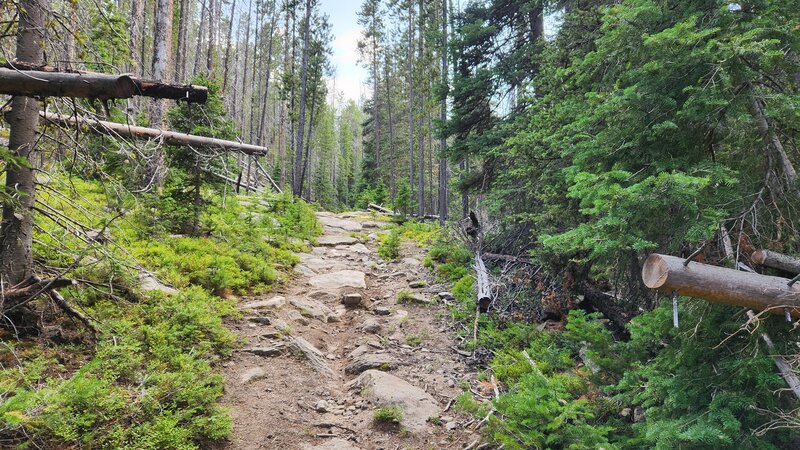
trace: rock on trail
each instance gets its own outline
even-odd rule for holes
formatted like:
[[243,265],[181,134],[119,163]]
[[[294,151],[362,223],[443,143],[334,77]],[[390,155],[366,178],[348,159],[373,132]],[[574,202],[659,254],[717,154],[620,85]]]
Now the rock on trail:
[[[368,214],[337,214],[317,213],[324,232],[310,252],[301,254],[292,280],[272,294],[240,300],[241,317],[227,323],[245,344],[221,365],[226,378],[224,404],[231,410],[234,434],[217,448],[234,449],[340,450],[464,448],[478,438],[475,431],[462,428],[451,410],[447,421],[437,419],[454,397],[462,392],[458,384],[475,379],[475,374],[464,364],[464,357],[451,349],[453,331],[444,307],[431,301],[397,304],[397,293],[406,290],[427,301],[447,288],[430,284],[435,280],[420,263],[424,252],[417,247],[405,243],[401,262],[387,263],[376,254],[376,235],[362,240],[365,233],[382,233],[387,224]],[[403,418],[398,427],[387,427],[375,420],[376,410],[389,405],[401,409]]]

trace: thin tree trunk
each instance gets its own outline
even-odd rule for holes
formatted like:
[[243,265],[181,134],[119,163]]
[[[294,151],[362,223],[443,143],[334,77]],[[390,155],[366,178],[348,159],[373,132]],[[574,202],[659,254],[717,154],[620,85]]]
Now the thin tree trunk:
[[[304,181],[307,169],[309,165],[310,144],[312,137],[313,126],[315,109],[317,97],[317,92],[319,89],[315,88],[312,94],[311,105],[309,117],[308,136],[306,141],[305,156],[305,161],[302,172],[300,181],[301,189]],[[317,68],[315,66],[315,73],[311,80],[315,82],[316,87]],[[310,201],[310,192],[306,195],[306,200]],[[309,181],[308,184],[310,188],[311,182]],[[310,177],[310,171],[309,173],[309,179]]]
[[131,55],[133,59],[139,57],[141,61],[134,62],[131,68],[131,73],[140,76],[143,74],[142,68],[143,62],[141,59],[142,29],[142,24],[144,9],[144,4],[145,0],[132,0],[131,3],[130,41],[131,51]]
[[414,159],[415,155],[414,150],[414,87],[413,60],[414,50],[413,3],[409,1],[409,8],[408,12],[409,16],[408,45],[407,64],[408,82],[408,103],[409,141],[409,188],[412,199],[413,197],[414,183],[415,179],[414,164]]
[[264,92],[262,93],[261,114],[261,119],[259,122],[259,127],[257,137],[257,141],[259,145],[263,145],[264,135],[266,127],[267,116],[266,112],[269,93],[273,49],[274,33],[277,23],[277,8],[276,1],[273,0],[271,5],[272,11],[272,17],[270,27],[269,39],[265,72],[265,77]]
[[[5,193],[16,197],[3,203],[2,222],[0,226],[0,289],[4,290],[21,282],[30,276],[33,268],[32,243],[35,197],[35,174],[37,159],[36,145],[37,141],[36,131],[40,106],[39,102],[36,98],[16,96],[11,99],[11,110],[7,116],[10,127],[8,149],[15,156],[25,160],[30,164],[6,164]],[[42,65],[44,57],[43,53],[45,5],[44,0],[19,0],[16,60],[36,65]],[[0,296],[0,313],[4,312],[4,296]]]
[[[447,33],[448,17],[448,8],[447,0],[442,0],[442,46],[440,51],[441,55],[441,80],[443,92],[440,107],[440,119],[443,127],[447,119],[447,102],[448,82],[448,64],[447,60],[448,46],[448,37]],[[448,186],[447,161],[446,154],[447,142],[446,133],[442,129],[440,139],[440,149],[438,187],[439,224],[443,227],[448,215],[448,198],[447,194]]]
[[244,65],[244,70],[242,79],[241,100],[240,132],[244,135],[245,111],[246,96],[245,96],[247,85],[250,43],[249,41],[250,33],[251,12],[252,6],[252,0],[249,0],[248,5],[248,12],[246,20],[245,33],[245,49],[243,67]]
[[261,1],[257,0],[256,9],[255,36],[253,50],[253,58],[251,70],[252,74],[252,81],[247,86],[251,87],[250,104],[250,119],[248,123],[248,135],[251,142],[255,141],[256,137],[254,133],[256,132],[255,120],[258,110],[256,107],[257,89],[260,85],[260,81],[256,83],[256,75],[258,67],[258,63],[261,52],[261,41],[262,37],[261,30],[262,27],[260,9],[261,11]]
[[[425,215],[425,172],[424,168],[425,162],[424,139],[423,130],[423,100],[422,79],[421,77],[417,96],[418,108],[418,179],[418,215],[421,217]],[[418,41],[418,58],[421,63],[424,57],[424,43],[423,4],[423,0],[419,0],[418,6],[419,8],[419,25],[420,29]]]
[[[172,36],[173,0],[156,0],[154,51],[152,67],[154,79],[165,81],[171,79]],[[159,146],[149,158],[146,183],[150,183],[160,191],[166,176],[166,167],[163,147]],[[160,99],[152,102],[150,112],[150,123],[152,127],[164,129],[166,124],[166,114],[167,104],[166,100]]]
[[231,43],[232,31],[235,14],[237,0],[233,0],[232,4],[226,41],[226,48],[224,57],[223,68],[223,84],[222,88],[223,94],[227,89],[229,70],[229,59],[231,48]]
[[189,0],[181,0],[180,5],[180,10],[178,30],[177,50],[175,61],[175,67],[174,72],[180,81],[185,79],[185,60],[186,58],[185,49],[187,45],[188,33],[188,22],[190,18],[189,9]]
[[207,7],[206,0],[202,0],[201,5],[201,16],[197,34],[197,37],[195,51],[195,55],[192,74],[193,77],[199,73],[199,66],[202,54],[202,45],[204,32],[206,23],[208,19],[207,16]]
[[388,53],[385,56],[385,67],[387,110],[387,117],[389,133],[390,183],[390,198],[393,203],[394,201],[397,189],[396,186],[396,160],[394,144],[394,135],[392,115],[391,87],[390,82],[390,68],[389,59],[390,57]]
[[312,0],[307,0],[304,28],[304,39],[301,72],[301,90],[297,132],[294,167],[294,184],[293,191],[295,196],[300,196],[302,193],[302,177],[303,143],[305,123],[306,98],[308,77],[308,53],[310,41],[310,27]]
[[213,72],[213,51],[215,43],[216,33],[216,29],[217,27],[215,22],[217,2],[222,0],[209,0],[208,23],[208,37],[206,61],[206,75],[211,77]]

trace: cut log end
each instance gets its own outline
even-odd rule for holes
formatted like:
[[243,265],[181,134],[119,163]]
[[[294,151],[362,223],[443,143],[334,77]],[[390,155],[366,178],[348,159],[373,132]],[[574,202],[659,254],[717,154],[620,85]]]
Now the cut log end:
[[655,289],[661,289],[667,281],[669,273],[669,266],[661,255],[657,254],[651,254],[647,259],[644,265],[642,274],[643,282],[648,288]]
[[754,252],[753,252],[751,256],[751,259],[755,265],[764,265],[765,259],[766,261],[767,252],[764,250],[758,250]]

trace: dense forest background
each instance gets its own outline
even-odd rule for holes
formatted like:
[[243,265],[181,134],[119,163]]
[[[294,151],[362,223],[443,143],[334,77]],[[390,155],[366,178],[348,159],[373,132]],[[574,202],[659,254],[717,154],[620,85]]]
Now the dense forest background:
[[[308,202],[329,210],[361,209],[374,202],[418,218],[435,215],[445,227],[427,263],[454,286],[456,320],[468,322],[475,309],[470,253],[452,230],[473,211],[482,228],[481,251],[511,257],[490,262],[496,296],[471,345],[476,365],[506,386],[494,405],[486,439],[503,448],[669,448],[784,449],[800,447],[797,401],[775,368],[774,356],[783,355],[794,372],[800,372],[795,323],[767,313],[750,320],[742,309],[680,298],[680,327],[673,328],[671,303],[643,288],[641,265],[651,251],[686,256],[703,246],[697,260],[752,272],[751,252],[763,248],[798,255],[797,133],[800,126],[800,1],[608,0],[363,1],[358,18],[364,32],[357,51],[370,77],[361,103],[343,100],[331,85],[331,29],[316,0],[32,0],[3,2],[0,11],[0,63],[14,65],[20,17],[40,7],[36,62],[63,70],[85,70],[205,85],[211,98],[205,106],[137,98],[114,101],[46,98],[41,104],[47,111],[179,131],[268,147],[262,157],[96,136],[80,128],[41,126],[36,153],[23,155],[0,146],[4,173],[36,167],[39,193],[35,205],[17,199],[17,186],[6,177],[2,242],[28,209],[40,218],[31,223],[25,274],[4,243],[0,271],[23,280],[34,271],[87,280],[92,289],[71,291],[66,300],[84,306],[122,337],[120,346],[103,342],[87,357],[86,343],[60,330],[55,340],[68,346],[24,344],[9,338],[0,381],[0,432],[7,442],[99,442],[108,447],[164,448],[225,437],[231,425],[215,404],[222,385],[211,364],[235,346],[221,323],[234,294],[264,291],[288,276],[299,241],[318,233]],[[108,298],[149,303],[133,290],[142,262],[182,291],[182,297],[136,315]],[[45,335],[36,311],[0,302],[0,310],[11,324],[2,336]],[[126,402],[144,373],[154,373],[152,401]],[[233,197],[234,188],[246,193],[272,191],[271,178],[284,192],[268,202]],[[462,398],[460,408],[485,417],[487,406]],[[56,368],[68,367],[75,377],[57,381]],[[774,347],[764,347],[760,339],[766,331]],[[175,386],[187,389],[184,398],[174,398]]]

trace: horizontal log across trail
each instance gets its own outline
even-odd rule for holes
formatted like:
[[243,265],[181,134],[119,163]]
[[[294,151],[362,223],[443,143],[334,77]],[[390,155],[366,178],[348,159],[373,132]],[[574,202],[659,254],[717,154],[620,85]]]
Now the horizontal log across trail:
[[64,126],[81,126],[94,133],[138,139],[162,139],[165,144],[180,146],[186,146],[239,152],[252,155],[265,155],[269,150],[265,147],[258,146],[231,141],[151,128],[130,125],[87,118],[69,116],[46,112],[41,112],[40,116],[46,120]]
[[151,80],[142,80],[129,75],[113,75],[91,72],[60,72],[48,67],[40,68],[49,70],[20,70],[15,64],[14,68],[0,67],[0,94],[33,97],[64,97],[97,99],[101,100],[116,99],[124,99],[140,96],[178,100],[183,100],[193,103],[205,103],[208,95],[207,87],[167,83]]
[[740,306],[757,310],[768,310],[773,313],[784,314],[784,307],[788,307],[792,315],[800,318],[800,283],[789,286],[789,279],[740,271],[696,262],[685,263],[683,258],[659,254],[651,254],[645,262],[642,273],[643,282],[647,287],[668,293],[677,291],[680,295],[694,297],[717,303]]

